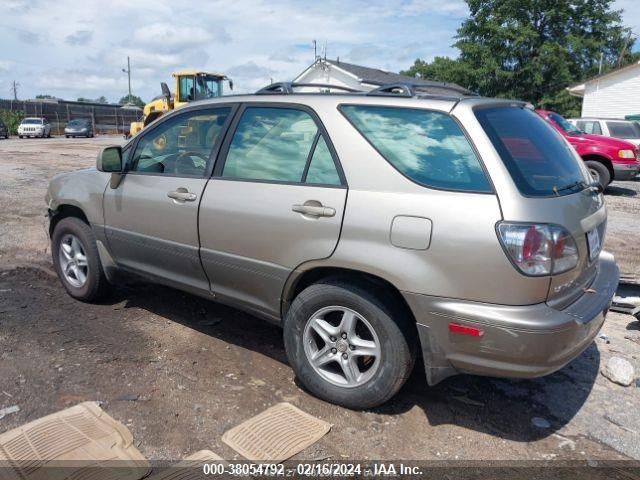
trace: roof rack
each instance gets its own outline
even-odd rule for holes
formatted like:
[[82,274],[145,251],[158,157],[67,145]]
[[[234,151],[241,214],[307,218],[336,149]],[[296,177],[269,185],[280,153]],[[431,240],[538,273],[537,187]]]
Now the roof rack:
[[359,94],[367,96],[390,97],[419,98],[425,98],[449,100],[455,100],[459,101],[465,98],[479,96],[478,93],[468,90],[460,86],[443,82],[418,83],[410,82],[401,82],[383,85],[367,92],[349,87],[330,84],[283,82],[278,82],[269,85],[257,91],[256,95],[310,93],[325,94],[333,92],[296,92],[295,89],[302,87],[312,87],[333,90],[342,90],[338,93],[350,93]]
[[[363,91],[344,86],[329,84],[307,83],[283,82],[279,82],[268,85],[255,92],[260,95],[271,94],[291,94],[296,93],[293,89],[304,87],[312,87],[330,89],[341,90],[348,93],[363,93]],[[316,92],[308,92],[312,94]],[[318,92],[322,94],[326,92]]]
[[391,96],[412,97],[416,96],[415,89],[415,85],[411,84],[399,83],[390,84],[381,86],[370,91],[365,94],[368,96]]

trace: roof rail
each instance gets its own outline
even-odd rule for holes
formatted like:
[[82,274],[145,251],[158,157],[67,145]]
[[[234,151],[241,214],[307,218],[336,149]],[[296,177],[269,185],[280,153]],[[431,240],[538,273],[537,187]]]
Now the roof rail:
[[[350,87],[330,84],[308,83],[282,82],[277,82],[262,88],[255,93],[258,94],[291,94],[295,93],[294,88],[311,87],[341,90],[350,93],[364,93],[360,90],[354,89]],[[308,92],[311,93],[317,93],[315,92]],[[325,92],[317,92],[321,93]]]
[[[371,96],[383,96],[418,97],[422,96],[429,97],[444,97],[448,95],[444,92],[450,92],[457,98],[472,96],[478,96],[478,94],[456,85],[455,86],[444,82],[433,82],[433,84],[425,84],[409,82],[400,82],[391,84],[383,85],[368,92],[366,95]],[[437,92],[430,91],[428,90],[436,90]]]

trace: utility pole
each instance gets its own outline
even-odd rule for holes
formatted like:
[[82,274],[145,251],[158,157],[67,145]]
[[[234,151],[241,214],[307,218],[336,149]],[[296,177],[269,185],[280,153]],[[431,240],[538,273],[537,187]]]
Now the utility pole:
[[600,75],[602,73],[603,63],[603,52],[601,52],[600,56],[599,65],[598,74]]
[[13,92],[14,97],[14,101],[17,101],[17,88],[19,85],[15,80],[12,82],[12,86],[11,89]]
[[315,40],[313,40],[314,52],[314,62],[317,61],[318,57],[317,56],[317,41]]
[[130,58],[128,55],[127,60],[127,69],[122,69],[122,71],[128,75],[128,103],[132,103],[131,82],[131,73],[130,62]]

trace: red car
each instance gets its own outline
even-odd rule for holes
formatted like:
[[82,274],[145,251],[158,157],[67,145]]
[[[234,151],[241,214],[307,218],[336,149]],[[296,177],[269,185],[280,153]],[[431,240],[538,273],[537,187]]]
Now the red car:
[[640,154],[633,144],[619,139],[584,133],[584,132],[557,113],[543,110],[536,110],[536,112],[548,121],[559,133],[565,137],[583,159],[587,167],[594,178],[604,188],[614,180],[629,180],[635,177],[640,171]]

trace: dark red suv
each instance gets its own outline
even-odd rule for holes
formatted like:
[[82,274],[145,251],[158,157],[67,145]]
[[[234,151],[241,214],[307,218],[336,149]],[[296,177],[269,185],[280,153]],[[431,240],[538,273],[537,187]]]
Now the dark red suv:
[[640,154],[633,144],[619,139],[590,134],[584,132],[557,113],[543,110],[536,110],[536,112],[548,121],[559,133],[565,137],[583,159],[594,179],[604,188],[614,180],[628,180],[634,178],[640,171]]

